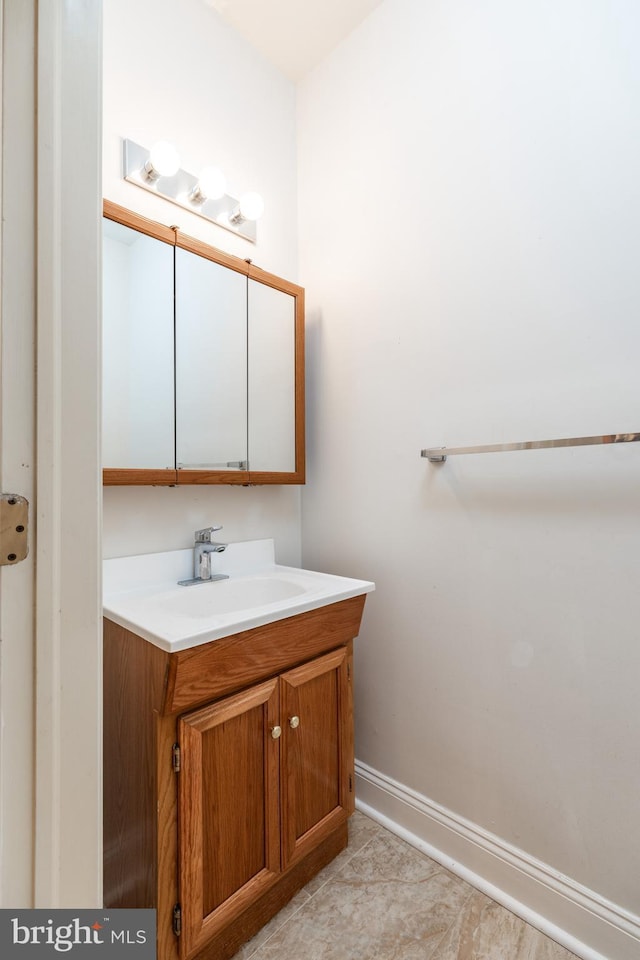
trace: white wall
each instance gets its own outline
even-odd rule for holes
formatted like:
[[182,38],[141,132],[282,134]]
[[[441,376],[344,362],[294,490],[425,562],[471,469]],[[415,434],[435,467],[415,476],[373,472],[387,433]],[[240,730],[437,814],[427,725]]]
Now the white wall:
[[[638,431],[639,355],[640,131],[638,115],[640,12],[633,0],[429,0],[387,0],[300,86],[299,103],[301,273],[308,304],[308,483],[303,495],[303,564],[376,581],[357,646],[356,745],[359,760],[422,797],[513,846],[619,907],[640,915],[637,813],[640,773],[637,694],[640,654],[635,596],[640,572],[640,448],[602,447],[455,458],[438,468],[419,458],[423,447]],[[628,955],[616,945],[608,956]]]
[[[287,81],[200,0],[109,0],[104,9],[104,197],[167,225],[179,225],[184,232],[296,282],[297,278],[295,88]],[[214,521],[224,524],[224,538],[231,540],[274,535],[279,562],[300,563],[300,491],[298,487],[254,488],[199,487],[195,489],[157,488],[106,488],[104,494],[104,553],[105,557],[189,546],[193,530]],[[129,138],[148,147],[160,139],[171,139],[179,148],[184,168],[196,174],[205,163],[217,164],[226,172],[232,196],[253,188],[265,197],[266,211],[258,226],[258,244],[253,244],[121,179],[121,138]]]

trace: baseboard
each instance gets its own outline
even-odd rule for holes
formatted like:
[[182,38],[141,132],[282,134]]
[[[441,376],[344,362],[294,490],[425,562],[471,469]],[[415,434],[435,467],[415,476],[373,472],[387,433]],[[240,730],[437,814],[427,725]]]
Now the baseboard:
[[640,955],[640,918],[489,832],[357,760],[356,764],[357,808],[450,870],[584,960],[637,960]]

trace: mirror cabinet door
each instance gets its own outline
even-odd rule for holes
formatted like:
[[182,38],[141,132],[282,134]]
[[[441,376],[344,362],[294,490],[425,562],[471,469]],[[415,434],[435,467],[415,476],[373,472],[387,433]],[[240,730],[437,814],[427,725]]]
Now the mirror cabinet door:
[[169,228],[105,200],[103,227],[103,449],[104,483],[111,484],[240,483],[304,483],[304,290],[297,286]]
[[174,434],[174,387],[173,246],[109,219],[103,219],[103,467],[122,469],[173,469],[175,465]]
[[178,469],[221,470],[247,470],[247,291],[246,276],[206,258],[176,247],[176,453]]
[[295,350],[295,298],[287,293],[250,278],[248,282],[248,445],[251,472],[294,472],[296,465]]

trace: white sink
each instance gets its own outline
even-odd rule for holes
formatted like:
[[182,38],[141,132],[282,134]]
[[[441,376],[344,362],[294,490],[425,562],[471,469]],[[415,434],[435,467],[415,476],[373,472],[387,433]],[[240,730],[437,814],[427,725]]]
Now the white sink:
[[237,612],[283,601],[304,593],[305,587],[288,579],[284,579],[284,575],[248,576],[216,582],[215,589],[174,592],[160,596],[157,600],[158,609],[170,615],[178,614],[187,618],[197,619]]
[[103,610],[106,617],[169,652],[181,650],[335,602],[367,593],[375,589],[373,583],[275,564],[273,539],[229,544],[225,552],[213,556],[212,573],[228,574],[229,579],[208,582],[191,586],[179,586],[177,581],[192,576],[193,549],[104,560]]

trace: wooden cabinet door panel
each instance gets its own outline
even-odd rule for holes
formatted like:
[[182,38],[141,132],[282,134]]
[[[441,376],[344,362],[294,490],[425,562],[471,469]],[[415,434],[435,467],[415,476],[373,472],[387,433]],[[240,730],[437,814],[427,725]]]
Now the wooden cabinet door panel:
[[182,958],[190,957],[219,929],[276,880],[280,872],[278,771],[279,763],[279,741],[271,737],[271,730],[278,723],[279,695],[277,678],[182,717],[178,725],[181,759],[179,798],[179,873],[183,926],[180,948]]
[[283,729],[281,763],[282,819],[282,850],[284,867],[303,856],[339,823],[347,818],[353,807],[353,741],[351,729],[352,704],[350,674],[350,648],[342,648],[281,675],[281,719]]

